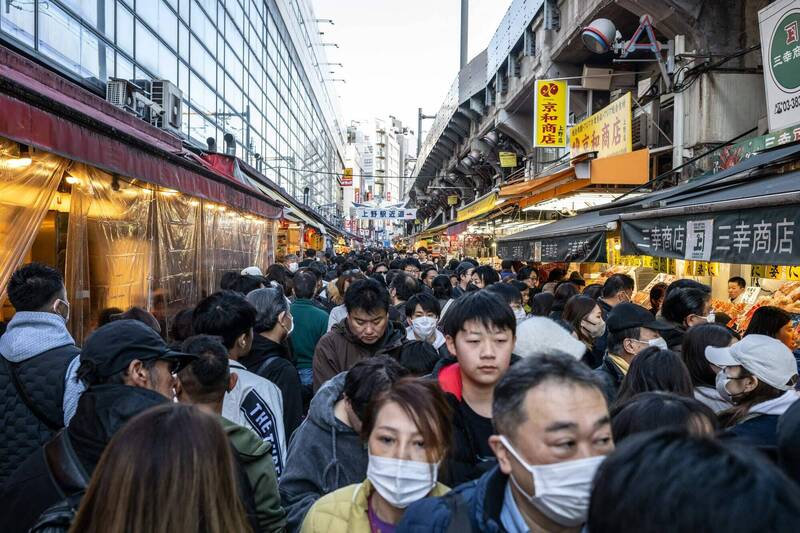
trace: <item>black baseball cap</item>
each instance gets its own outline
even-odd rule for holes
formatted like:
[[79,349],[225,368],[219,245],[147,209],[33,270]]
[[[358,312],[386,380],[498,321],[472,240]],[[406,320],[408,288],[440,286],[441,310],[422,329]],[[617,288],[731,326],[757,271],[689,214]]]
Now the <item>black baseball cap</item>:
[[657,331],[664,331],[673,329],[673,326],[664,321],[656,319],[650,311],[638,305],[631,303],[620,303],[611,310],[606,321],[607,329],[611,332],[618,332],[623,330],[643,327]]
[[90,364],[94,366],[95,375],[100,378],[109,378],[126,369],[133,360],[147,361],[160,360],[176,363],[175,372],[198,358],[199,356],[171,350],[159,334],[143,323],[136,320],[124,319],[111,322],[99,328],[90,335],[83,347],[80,357],[81,365]]
[[468,261],[464,261],[459,263],[455,271],[456,275],[460,277],[460,276],[464,274],[471,269],[475,268],[475,265]]

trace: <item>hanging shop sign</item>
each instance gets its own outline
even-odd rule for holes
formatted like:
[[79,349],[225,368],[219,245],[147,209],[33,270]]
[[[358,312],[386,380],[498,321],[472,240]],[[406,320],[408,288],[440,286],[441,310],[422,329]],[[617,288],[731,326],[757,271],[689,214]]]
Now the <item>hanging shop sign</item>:
[[567,139],[566,131],[568,111],[567,106],[567,98],[568,90],[567,81],[537,80],[535,84],[534,103],[535,114],[534,127],[534,147],[566,147]]
[[767,209],[754,209],[738,211],[727,211],[690,216],[681,216],[633,220],[623,220],[622,225],[622,254],[639,254],[696,261],[709,261],[738,264],[759,264],[800,265],[800,227],[800,211],[795,207],[778,207]]
[[773,3],[758,12],[759,21],[769,128],[771,132],[800,123],[800,0],[782,0]]
[[499,163],[502,168],[512,168],[517,167],[517,154],[514,152],[499,152]]
[[570,134],[570,157],[574,158],[581,154],[589,152],[598,152],[597,158],[601,158],[632,152],[632,130],[631,93],[627,93],[622,97],[616,100],[598,112],[572,127]]
[[380,220],[399,221],[414,220],[416,217],[417,209],[385,208],[364,208],[360,207],[355,210],[356,218],[367,220]]
[[712,160],[713,170],[715,173],[732,167],[762,151],[796,142],[800,142],[800,125],[780,130],[766,135],[760,136],[727,146],[722,149],[716,154]]
[[460,222],[469,220],[494,209],[497,199],[497,194],[495,193],[489,195],[482,199],[472,203],[465,207],[457,211],[457,221]]
[[451,195],[447,197],[448,206],[452,206],[457,205],[459,202],[459,196],[455,195]]
[[345,168],[344,171],[341,182],[341,187],[353,187],[353,168]]
[[606,232],[596,232],[527,241],[506,241],[498,243],[497,252],[499,257],[513,259],[531,259],[537,262],[598,262],[603,263],[607,262]]

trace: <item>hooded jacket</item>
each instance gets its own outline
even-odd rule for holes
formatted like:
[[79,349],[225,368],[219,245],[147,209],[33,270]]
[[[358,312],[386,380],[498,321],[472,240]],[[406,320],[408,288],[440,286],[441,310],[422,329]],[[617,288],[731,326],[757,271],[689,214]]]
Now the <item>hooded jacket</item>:
[[[70,425],[65,431],[71,445],[87,478],[91,476],[103,451],[113,436],[128,420],[150,408],[168,402],[166,398],[157,392],[147,389],[122,385],[98,385],[90,388],[82,394],[76,413]],[[0,498],[0,531],[7,533],[25,533],[31,528],[44,510],[63,499],[61,491],[54,483],[43,450],[39,448],[21,464],[8,480]]]
[[334,405],[341,398],[347,373],[342,373],[325,383],[312,400],[308,415],[290,440],[286,468],[279,485],[282,503],[288,514],[287,531],[299,531],[308,510],[320,497],[345,486],[363,481],[366,476],[368,461],[367,451],[357,433],[349,426],[337,418],[334,413]]
[[284,345],[275,342],[256,333],[253,339],[252,347],[248,355],[239,359],[239,363],[245,366],[247,370],[266,379],[277,386],[280,390],[283,401],[283,423],[286,436],[290,436],[300,424],[303,412],[302,388],[296,368],[290,361],[288,350]]
[[[773,399],[753,405],[744,419],[733,426],[725,430],[720,437],[723,441],[734,441],[738,443],[759,448],[768,453],[773,454],[776,448],[778,439],[778,421],[785,412],[800,399],[798,392],[792,389]],[[724,412],[719,416],[723,422],[726,417]]]
[[[63,318],[53,313],[39,312],[19,312],[14,315],[0,341],[0,353],[4,359],[0,363],[0,462],[0,485],[8,478],[16,467],[37,449],[51,438],[55,432],[69,422],[83,388],[76,378],[79,351],[66,328]],[[20,394],[12,376],[12,370],[18,381],[18,386],[30,400],[26,403]],[[33,404],[36,414],[27,404]]]
[[315,393],[327,381],[339,373],[348,370],[359,361],[377,355],[388,355],[398,360],[406,336],[405,331],[401,324],[389,322],[383,337],[375,343],[370,345],[362,343],[350,329],[346,319],[334,326],[332,330],[320,339],[314,354],[313,367],[313,386]]
[[232,445],[245,472],[251,488],[254,500],[256,519],[258,523],[260,532],[283,531],[286,525],[286,514],[281,505],[276,475],[269,444],[261,439],[251,430],[220,417],[221,424]]
[[[374,489],[369,479],[360,483],[347,486],[327,495],[315,503],[310,510],[302,526],[302,533],[371,533],[371,527],[368,514],[369,499]],[[449,488],[438,482],[429,493],[429,497],[439,497],[449,493]]]

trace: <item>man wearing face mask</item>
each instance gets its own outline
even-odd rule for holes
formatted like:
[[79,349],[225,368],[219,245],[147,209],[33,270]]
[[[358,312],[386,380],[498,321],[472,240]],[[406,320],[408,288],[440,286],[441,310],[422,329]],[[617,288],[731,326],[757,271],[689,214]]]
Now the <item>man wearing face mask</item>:
[[406,303],[405,309],[408,326],[406,330],[406,338],[410,341],[423,341],[432,345],[439,353],[441,357],[450,357],[446,345],[446,340],[444,336],[437,328],[439,318],[441,310],[438,300],[430,294],[420,293],[411,297]]
[[171,350],[154,330],[136,320],[118,320],[101,327],[91,334],[84,345],[77,376],[88,387],[81,396],[75,414],[69,426],[28,457],[6,482],[0,504],[4,533],[26,533],[45,509],[67,497],[73,497],[84,491],[104,450],[116,432],[130,419],[152,407],[175,400],[175,373],[197,356]]
[[284,257],[283,264],[287,269],[290,273],[294,274],[299,268],[298,257],[294,254],[289,254]]
[[0,341],[0,386],[4,408],[0,418],[0,485],[11,474],[16,466],[48,440],[54,433],[68,424],[74,412],[83,387],[75,378],[79,362],[79,351],[66,327],[69,314],[66,292],[61,274],[50,266],[32,262],[13,273],[8,286],[9,301],[16,311]]
[[620,386],[628,370],[631,363],[638,353],[651,346],[666,350],[667,346],[666,341],[660,336],[660,332],[670,330],[673,326],[663,321],[655,319],[649,311],[642,307],[632,303],[622,303],[615,306],[610,313],[606,322],[606,327],[608,335],[608,348],[602,363],[594,372],[596,376],[602,380],[609,403],[613,403],[617,395]]
[[586,520],[593,475],[606,456],[614,448],[607,406],[599,383],[590,370],[573,357],[549,348],[512,366],[494,389],[492,418],[497,434],[490,436],[490,444],[498,460],[498,465],[474,483],[462,485],[445,497],[425,499],[409,507],[397,530],[405,532],[443,532],[457,529],[460,533],[485,532],[491,533],[556,532],[579,532]]
[[[301,422],[303,411],[303,399],[301,383],[298,371],[292,363],[288,347],[288,340],[293,332],[295,319],[290,310],[289,303],[280,288],[263,288],[250,292],[246,298],[257,311],[252,345],[248,354],[240,358],[239,362],[249,371],[268,380],[280,389],[283,402],[283,419],[286,435],[291,435]],[[312,285],[315,281],[313,274],[307,272],[297,275],[296,280],[303,275]]]

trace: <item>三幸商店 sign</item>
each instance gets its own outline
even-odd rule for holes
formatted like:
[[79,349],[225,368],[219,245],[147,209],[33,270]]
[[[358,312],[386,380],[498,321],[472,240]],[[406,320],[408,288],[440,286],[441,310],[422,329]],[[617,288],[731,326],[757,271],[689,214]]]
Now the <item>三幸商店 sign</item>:
[[758,11],[766,97],[769,127],[771,132],[800,123],[800,0],[779,0]]
[[800,265],[800,227],[800,209],[795,206],[720,212],[692,215],[624,220],[621,227],[622,245],[622,255],[646,255],[700,261],[712,261],[737,264],[757,264]]
[[532,260],[536,262],[598,262],[605,263],[607,260],[606,233],[602,231],[562,236],[513,241],[502,241],[498,243],[497,252],[502,259],[513,259]]

